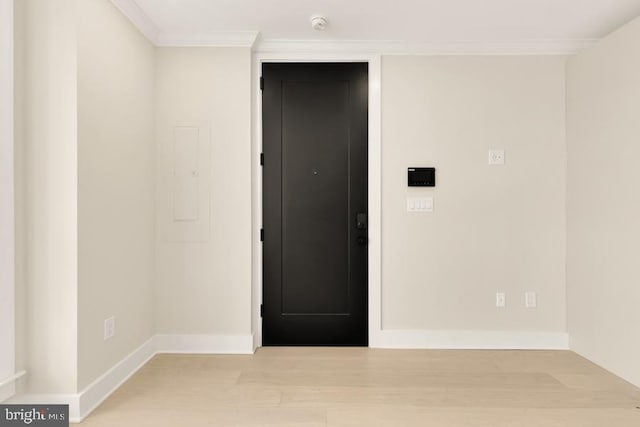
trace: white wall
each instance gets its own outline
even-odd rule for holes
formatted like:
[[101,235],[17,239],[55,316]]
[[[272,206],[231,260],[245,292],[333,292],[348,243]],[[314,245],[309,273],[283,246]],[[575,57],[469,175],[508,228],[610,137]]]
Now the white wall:
[[54,2],[39,0],[24,0],[24,23],[26,46],[25,69],[25,103],[29,108],[25,119],[26,245],[28,249],[26,276],[28,305],[27,322],[27,344],[28,384],[32,393],[71,393],[76,391],[77,357],[77,274],[78,269],[77,222],[77,105],[76,101],[77,65],[75,0],[59,0]]
[[640,193],[636,187],[640,179],[638,160],[640,156],[640,51],[637,44],[640,39],[640,19],[637,19],[600,42],[597,46],[570,59],[567,70],[568,92],[568,298],[568,322],[572,349],[609,370],[639,386],[640,334],[640,272],[638,258],[640,251]]
[[[13,0],[0,0],[0,382],[14,374],[15,368],[15,265],[14,196],[14,165],[13,84],[14,60],[13,45],[14,41],[13,30]],[[0,388],[0,403],[14,393],[15,389],[13,383]]]
[[[78,389],[81,390],[149,339],[155,333],[153,313],[153,291],[155,236],[155,192],[154,105],[155,47],[107,0],[78,1],[78,236],[79,240],[78,319]],[[105,341],[103,337],[104,319],[113,316],[116,320],[116,336]]]
[[[382,317],[384,330],[528,331],[562,333],[566,332],[565,269],[565,115],[564,57],[455,57],[385,56],[383,60],[382,83],[383,206],[382,211]],[[431,166],[436,168],[437,186],[433,188],[407,188],[407,169],[411,166]],[[411,196],[434,196],[434,213],[407,213],[406,198]],[[506,150],[506,166],[488,166],[488,151],[493,148]],[[538,309],[525,309],[525,290],[538,293]],[[495,293],[507,292],[507,308],[495,308]]]
[[[250,337],[251,329],[251,158],[251,53],[249,48],[158,48],[157,54],[156,94],[157,98],[158,200],[157,211],[156,286],[156,325],[159,334],[236,335]],[[179,192],[174,191],[174,177],[176,153],[184,154],[181,159],[187,162],[189,155],[176,150],[188,146],[197,147],[197,163],[192,166],[198,172],[192,176],[193,198],[178,199]],[[179,133],[185,129],[197,136],[197,142],[190,146]],[[194,215],[184,215],[176,211],[181,205]]]

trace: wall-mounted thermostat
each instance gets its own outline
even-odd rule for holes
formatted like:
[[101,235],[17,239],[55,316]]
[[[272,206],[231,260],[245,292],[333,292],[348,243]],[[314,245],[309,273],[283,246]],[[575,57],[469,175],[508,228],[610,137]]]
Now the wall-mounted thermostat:
[[408,170],[408,187],[435,187],[435,168],[410,167]]

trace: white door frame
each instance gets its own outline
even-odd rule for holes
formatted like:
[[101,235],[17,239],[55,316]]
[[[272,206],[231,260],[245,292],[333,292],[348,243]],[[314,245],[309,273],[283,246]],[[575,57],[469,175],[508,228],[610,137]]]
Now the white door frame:
[[368,269],[368,309],[369,347],[378,347],[382,330],[381,315],[381,57],[377,54],[368,54],[294,53],[290,52],[274,53],[262,53],[258,52],[253,54],[252,84],[253,126],[252,149],[252,222],[253,231],[252,258],[252,329],[254,337],[254,349],[262,345],[262,321],[260,315],[260,305],[262,301],[262,245],[259,238],[262,225],[262,178],[259,156],[262,151],[262,99],[259,80],[263,63],[274,62],[365,62],[369,64],[368,125],[368,201],[369,224]]

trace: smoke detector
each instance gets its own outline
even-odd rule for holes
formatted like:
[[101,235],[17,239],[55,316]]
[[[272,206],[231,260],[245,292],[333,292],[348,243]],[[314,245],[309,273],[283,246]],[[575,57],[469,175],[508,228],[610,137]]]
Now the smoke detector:
[[319,31],[323,31],[326,27],[327,25],[327,21],[325,17],[321,16],[313,16],[311,19],[311,24],[312,28]]

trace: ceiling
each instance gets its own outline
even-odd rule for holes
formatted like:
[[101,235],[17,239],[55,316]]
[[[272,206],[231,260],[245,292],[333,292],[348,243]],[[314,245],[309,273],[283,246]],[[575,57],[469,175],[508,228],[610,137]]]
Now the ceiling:
[[[258,33],[258,45],[267,46],[274,43],[357,43],[393,47],[480,46],[539,46],[566,48],[571,46],[578,48],[604,36],[640,14],[640,0],[111,0],[159,45],[186,44],[236,45],[247,43],[252,44]],[[314,14],[323,14],[328,20],[327,30],[320,32],[312,29],[309,20]]]

